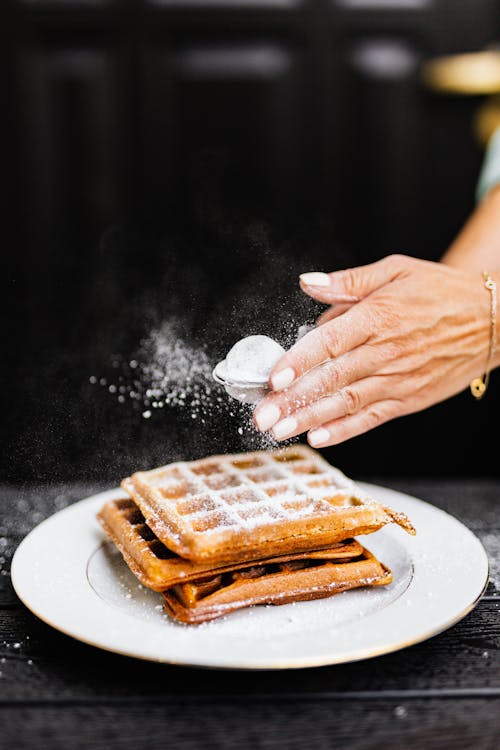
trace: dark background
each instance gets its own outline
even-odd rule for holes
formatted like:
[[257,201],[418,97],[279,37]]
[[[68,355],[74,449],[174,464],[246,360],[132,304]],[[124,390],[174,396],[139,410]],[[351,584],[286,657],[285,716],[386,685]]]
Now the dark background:
[[[500,38],[500,4],[495,0],[343,0],[194,1],[3,0],[0,11],[3,84],[1,135],[3,230],[1,395],[2,478],[15,482],[83,480],[117,481],[129,471],[178,458],[255,447],[254,437],[237,433],[238,419],[220,409],[203,425],[182,408],[164,410],[146,421],[131,403],[122,404],[88,378],[112,377],[113,360],[128,361],[151,329],[174,316],[184,338],[204,348],[214,364],[241,335],[264,332],[278,337],[293,324],[311,320],[320,309],[297,292],[298,272],[328,270],[368,262],[395,251],[438,260],[474,206],[474,192],[483,154],[472,133],[472,120],[481,97],[440,96],[425,89],[419,75],[422,62],[437,55],[482,49]],[[486,398],[477,404],[467,392],[426,412],[398,420],[324,453],[355,478],[373,475],[498,475],[497,445],[490,432],[500,412],[499,380],[495,374]]]

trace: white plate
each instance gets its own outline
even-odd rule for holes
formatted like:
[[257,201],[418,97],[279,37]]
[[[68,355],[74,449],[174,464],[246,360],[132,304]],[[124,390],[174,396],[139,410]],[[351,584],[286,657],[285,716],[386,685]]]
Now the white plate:
[[141,587],[103,533],[94,516],[106,500],[124,495],[120,490],[110,490],[81,501],[53,515],[28,534],[15,553],[12,565],[12,582],[19,597],[34,614],[53,627],[84,642],[114,652],[154,661],[208,667],[258,669],[297,668],[347,662],[376,656],[423,641],[456,623],[475,607],[488,582],[488,559],[480,542],[466,527],[448,514],[420,500],[382,487],[365,484],[361,485],[379,501],[407,514],[417,529],[417,537],[411,537],[393,524],[360,540],[393,570],[394,582],[386,587],[348,591],[326,599],[279,606],[260,606],[237,612],[206,624],[186,626],[175,623],[163,612],[161,595]]

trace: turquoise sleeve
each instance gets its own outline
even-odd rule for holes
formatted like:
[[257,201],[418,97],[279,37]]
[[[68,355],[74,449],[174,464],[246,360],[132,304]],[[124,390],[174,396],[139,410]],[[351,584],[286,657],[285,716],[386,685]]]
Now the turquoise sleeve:
[[494,132],[489,141],[487,147],[479,177],[476,189],[476,199],[478,203],[483,199],[492,187],[500,184],[500,126]]

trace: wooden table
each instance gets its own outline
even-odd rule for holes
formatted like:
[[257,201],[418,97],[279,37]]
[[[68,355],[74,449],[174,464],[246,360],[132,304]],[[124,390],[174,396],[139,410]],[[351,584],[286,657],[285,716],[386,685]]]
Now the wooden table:
[[248,747],[252,748],[321,749],[345,747],[354,750],[373,748],[499,750],[500,742],[500,480],[411,480],[365,477],[369,481],[398,489],[426,500],[458,517],[482,539],[490,558],[491,581],[485,596],[470,615],[446,632],[422,644],[389,655],[347,665],[281,672],[229,672],[165,666],[107,653],[68,638],[40,622],[18,600],[10,584],[9,563],[18,542],[36,523],[70,502],[106,488],[84,485],[19,488],[4,485],[0,490],[0,748],[72,748],[128,748],[138,750]]

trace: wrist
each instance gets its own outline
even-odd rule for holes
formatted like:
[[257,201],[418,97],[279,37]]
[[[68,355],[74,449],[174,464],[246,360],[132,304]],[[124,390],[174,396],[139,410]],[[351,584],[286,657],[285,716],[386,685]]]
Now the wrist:
[[489,296],[488,305],[489,312],[488,316],[488,327],[486,332],[488,339],[488,351],[486,364],[482,374],[471,381],[470,386],[470,390],[474,398],[478,400],[484,396],[488,387],[491,372],[497,365],[497,343],[498,307],[497,284],[498,279],[491,273],[484,270],[482,275],[484,287]]

